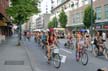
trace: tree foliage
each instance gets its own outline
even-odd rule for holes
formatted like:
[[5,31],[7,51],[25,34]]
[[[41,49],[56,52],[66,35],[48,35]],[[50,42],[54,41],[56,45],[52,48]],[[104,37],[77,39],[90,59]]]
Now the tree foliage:
[[57,27],[58,24],[57,19],[56,17],[53,17],[52,22],[51,20],[48,24],[48,28],[52,28]]
[[[90,28],[91,24],[91,13],[92,15],[92,24],[96,23],[95,22],[96,17],[96,13],[94,11],[91,7],[91,5],[89,5],[85,8],[84,13],[83,22],[86,28]],[[91,12],[92,9],[92,14]]]
[[54,28],[54,25],[51,20],[48,24],[48,28]]
[[52,21],[52,22],[54,25],[54,27],[57,27],[58,23],[57,18],[55,16]]
[[64,11],[63,8],[59,15],[59,21],[62,28],[65,28],[67,23],[67,16]]
[[[33,15],[34,14],[38,13],[39,11],[38,6],[37,8],[38,2],[38,0],[11,0],[11,6],[10,7],[6,9],[7,14],[10,16],[12,16],[13,19],[16,24],[17,22],[18,24],[19,20],[22,20],[24,22],[29,19],[29,17]],[[20,19],[20,18],[21,18],[22,19]]]

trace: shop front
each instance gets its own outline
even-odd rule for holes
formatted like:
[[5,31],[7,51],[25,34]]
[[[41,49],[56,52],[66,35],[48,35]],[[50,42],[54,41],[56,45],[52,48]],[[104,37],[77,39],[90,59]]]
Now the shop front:
[[73,33],[74,35],[77,31],[81,31],[79,30],[84,29],[84,27],[83,23],[74,23],[70,25],[67,25],[67,29],[68,31]]
[[12,25],[11,23],[10,25],[10,23],[6,17],[4,17],[0,12],[0,31],[1,35],[8,36],[10,36],[12,33],[11,29],[12,30],[11,24]]
[[108,22],[104,22],[102,23],[96,23],[95,29],[98,31],[105,32],[108,39]]

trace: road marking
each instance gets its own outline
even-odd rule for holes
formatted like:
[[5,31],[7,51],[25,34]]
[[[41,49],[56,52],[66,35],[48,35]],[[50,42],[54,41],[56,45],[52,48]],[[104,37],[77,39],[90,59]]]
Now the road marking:
[[45,56],[44,57],[45,59],[49,59]]
[[70,54],[72,54],[72,52],[62,48],[59,48],[62,50]]

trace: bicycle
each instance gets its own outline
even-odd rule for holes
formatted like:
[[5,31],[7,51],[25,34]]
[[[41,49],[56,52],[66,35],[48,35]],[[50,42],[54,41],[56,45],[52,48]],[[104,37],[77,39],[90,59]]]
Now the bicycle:
[[76,50],[76,60],[77,62],[81,60],[81,62],[83,65],[87,65],[88,63],[88,55],[86,51],[86,48],[84,47],[80,49],[79,48],[79,52],[77,48]]
[[[55,48],[51,48],[51,56],[50,54],[51,58],[50,56],[50,62],[51,60],[56,68],[60,68],[61,64],[61,58],[59,54],[59,48],[57,47],[53,47]],[[46,52],[46,56],[47,54],[49,52]]]
[[73,40],[69,41],[68,41],[64,44],[65,48],[74,49],[74,45],[72,41]]
[[94,44],[93,51],[92,52],[95,57],[103,55],[108,61],[108,49],[105,44],[105,42],[104,42],[101,47],[99,45],[99,49],[100,47],[101,48],[101,52]]

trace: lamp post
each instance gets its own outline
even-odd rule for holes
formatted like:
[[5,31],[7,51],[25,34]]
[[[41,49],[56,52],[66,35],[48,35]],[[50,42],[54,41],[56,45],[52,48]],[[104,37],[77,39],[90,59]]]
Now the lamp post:
[[92,34],[93,31],[92,32],[93,23],[93,9],[92,11],[93,7],[93,0],[91,0],[91,28],[90,26],[91,35],[93,35],[93,32]]
[[55,26],[53,27],[57,28],[58,24],[56,14],[55,12]]

